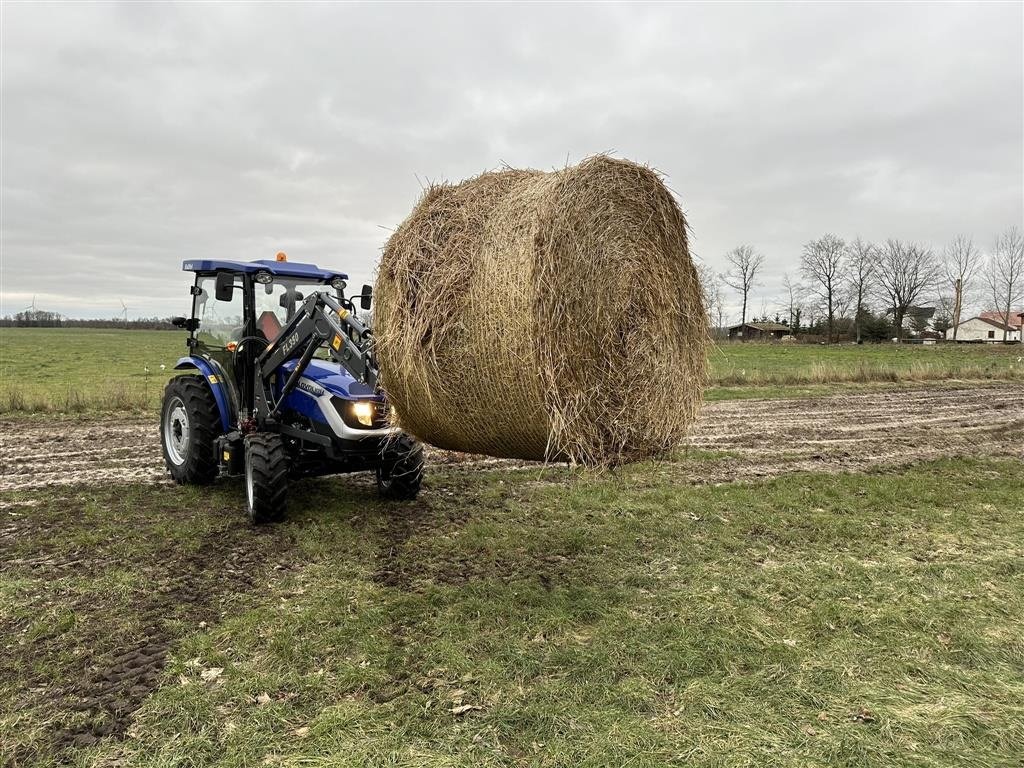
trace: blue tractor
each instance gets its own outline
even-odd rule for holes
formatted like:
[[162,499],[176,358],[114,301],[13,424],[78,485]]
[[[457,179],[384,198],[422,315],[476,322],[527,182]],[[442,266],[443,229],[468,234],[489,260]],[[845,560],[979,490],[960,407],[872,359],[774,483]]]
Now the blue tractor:
[[357,317],[355,299],[363,310],[370,308],[372,288],[366,285],[358,296],[345,297],[347,275],[310,264],[290,263],[282,253],[272,261],[187,260],[182,269],[194,273],[191,316],[172,318],[173,324],[188,331],[189,354],[178,361],[176,369],[190,372],[171,379],[165,390],[161,412],[160,435],[166,466],[176,483],[208,484],[220,475],[244,476],[247,514],[255,524],[278,521],[284,518],[289,478],[361,471],[375,471],[378,491],[389,499],[413,499],[418,494],[423,476],[423,446],[392,425],[387,401],[377,386],[378,373],[370,329]]

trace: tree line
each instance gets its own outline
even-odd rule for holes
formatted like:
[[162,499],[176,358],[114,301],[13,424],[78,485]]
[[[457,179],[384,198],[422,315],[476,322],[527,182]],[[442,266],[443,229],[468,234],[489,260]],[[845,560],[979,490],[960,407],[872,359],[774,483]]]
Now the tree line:
[[114,319],[74,319],[65,317],[58,312],[36,309],[27,309],[12,315],[0,318],[0,327],[70,327],[142,330],[173,330],[174,326],[170,324],[170,318],[138,318],[129,320],[120,318]]
[[[844,332],[857,342],[878,337],[880,322],[890,326],[897,340],[903,341],[906,320],[920,333],[928,329],[929,319],[933,330],[945,336],[951,328],[954,341],[966,306],[984,302],[1007,319],[1024,298],[1024,233],[1012,226],[995,238],[993,246],[984,253],[968,235],[959,235],[939,251],[920,243],[893,238],[876,244],[857,237],[849,241],[830,232],[803,245],[798,271],[784,274],[782,281],[783,306],[776,308],[776,321],[793,328],[792,333],[819,331],[828,343],[834,343]],[[740,245],[725,255],[728,270],[718,273],[703,264],[698,269],[711,324],[722,330],[728,294],[732,291],[741,307],[741,324],[745,324],[766,256],[750,245]],[[768,320],[767,306],[762,305],[762,319]],[[927,313],[921,311],[923,304],[932,304]],[[1003,338],[1006,342],[1008,332],[1004,327]]]

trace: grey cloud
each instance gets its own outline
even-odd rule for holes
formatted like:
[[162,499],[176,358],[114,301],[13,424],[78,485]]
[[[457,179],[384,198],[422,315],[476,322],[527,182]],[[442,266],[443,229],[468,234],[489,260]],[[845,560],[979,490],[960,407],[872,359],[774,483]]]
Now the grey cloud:
[[1020,4],[622,5],[256,5],[121,4],[3,5],[3,216],[2,313],[18,310],[36,293],[42,306],[77,315],[114,315],[123,296],[136,314],[172,314],[185,304],[181,259],[200,256],[252,259],[287,250],[292,258],[347,268],[357,280],[369,279],[387,233],[406,215],[427,180],[462,178],[501,164],[550,168],[608,149],[665,171],[690,217],[700,258],[719,269],[728,248],[749,241],[768,256],[760,295],[771,296],[805,240],[827,231],[872,238],[909,237],[940,245],[962,230],[986,244],[1001,228],[1021,221],[1024,204],[1024,70]]

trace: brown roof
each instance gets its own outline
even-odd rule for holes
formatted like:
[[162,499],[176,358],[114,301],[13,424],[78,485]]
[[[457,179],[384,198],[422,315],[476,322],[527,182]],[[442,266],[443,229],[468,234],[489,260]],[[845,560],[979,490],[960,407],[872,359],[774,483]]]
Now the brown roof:
[[778,323],[770,322],[749,322],[744,324],[740,324],[730,327],[731,330],[743,327],[751,327],[764,332],[785,331],[790,333],[791,329],[789,326]]
[[981,315],[961,322],[961,325],[972,320],[979,320],[985,323],[993,326],[1000,330],[1014,331],[1019,330],[1019,326],[1011,326],[997,320]]
[[1015,329],[1021,325],[1021,320],[1024,315],[1024,311],[1018,310],[1011,311],[1009,323],[1006,318],[1006,312],[998,311],[984,311],[980,313],[979,318],[988,321],[995,321],[999,323],[1004,323],[1010,325]]

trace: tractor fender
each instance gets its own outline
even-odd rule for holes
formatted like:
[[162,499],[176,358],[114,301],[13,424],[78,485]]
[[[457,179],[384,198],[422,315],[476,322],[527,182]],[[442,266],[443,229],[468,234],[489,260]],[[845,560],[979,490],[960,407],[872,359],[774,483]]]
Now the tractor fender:
[[204,376],[211,389],[220,415],[223,431],[228,432],[231,428],[230,398],[223,375],[210,361],[194,356],[186,356],[179,359],[174,367],[175,370],[195,369]]

